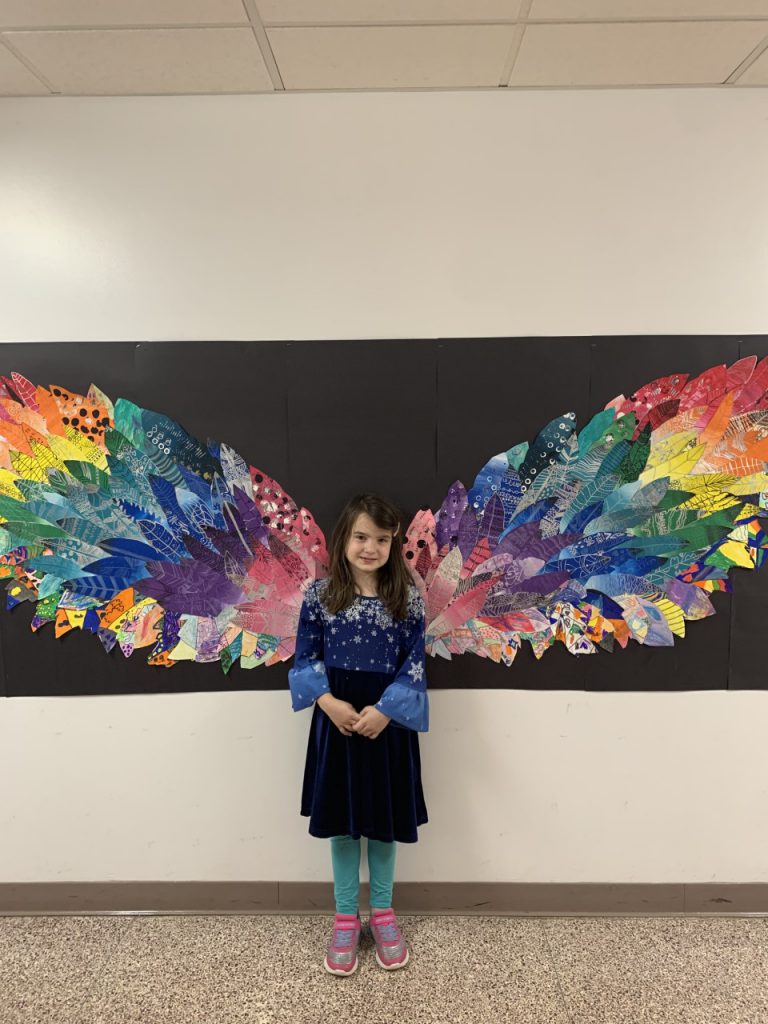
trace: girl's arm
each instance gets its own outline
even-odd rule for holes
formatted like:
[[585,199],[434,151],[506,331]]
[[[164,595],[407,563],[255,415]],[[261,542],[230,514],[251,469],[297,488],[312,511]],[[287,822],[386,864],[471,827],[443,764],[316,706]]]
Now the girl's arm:
[[323,626],[318,597],[313,582],[307,590],[301,608],[296,640],[294,663],[288,674],[293,710],[298,711],[310,706],[324,693],[331,693],[324,662]]
[[429,707],[426,689],[425,644],[425,612],[422,600],[419,596],[416,608],[416,614],[411,622],[411,627],[408,635],[406,656],[394,679],[385,690],[375,708],[391,718],[391,725],[423,732],[429,731]]

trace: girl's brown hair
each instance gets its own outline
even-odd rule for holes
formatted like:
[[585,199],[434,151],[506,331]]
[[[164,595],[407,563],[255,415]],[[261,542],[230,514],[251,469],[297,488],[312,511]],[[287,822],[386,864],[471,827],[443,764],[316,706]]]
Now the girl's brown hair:
[[411,579],[402,554],[403,527],[399,510],[387,499],[371,494],[358,494],[350,499],[342,511],[332,533],[329,554],[329,567],[328,582],[323,601],[326,608],[331,614],[335,614],[352,604],[356,595],[354,578],[346,558],[345,552],[354,523],[360,513],[367,513],[379,529],[389,531],[393,533],[388,561],[378,570],[377,581],[378,595],[393,618],[404,619],[407,613],[408,599],[408,590]]

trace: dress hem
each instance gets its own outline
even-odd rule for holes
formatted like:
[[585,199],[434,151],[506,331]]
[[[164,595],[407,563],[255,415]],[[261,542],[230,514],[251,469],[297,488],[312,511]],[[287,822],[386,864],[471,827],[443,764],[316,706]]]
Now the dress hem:
[[[310,822],[308,829],[309,834],[317,838],[328,839],[337,835],[348,835],[355,839],[365,838],[383,842],[396,842],[414,844],[418,841],[418,832],[414,836],[410,834],[407,838],[396,835],[392,837],[383,837],[379,835],[369,835],[367,832],[358,830],[342,832],[321,830],[314,828]],[[417,828],[428,823],[428,819],[417,822]],[[301,811],[301,816],[306,817],[310,817],[309,813]]]

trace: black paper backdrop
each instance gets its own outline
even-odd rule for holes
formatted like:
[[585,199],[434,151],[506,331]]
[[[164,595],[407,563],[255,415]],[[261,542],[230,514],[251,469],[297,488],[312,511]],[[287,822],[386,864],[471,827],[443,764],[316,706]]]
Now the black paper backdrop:
[[[572,409],[580,427],[619,393],[627,395],[652,379],[677,372],[693,374],[749,354],[768,355],[768,336],[640,336],[636,337],[251,342],[13,343],[2,346],[3,374],[15,369],[37,384],[57,384],[82,393],[93,382],[113,400],[121,396],[180,422],[192,435],[230,443],[246,461],[278,480],[298,504],[309,508],[328,538],[340,509],[352,493],[368,490],[386,494],[401,507],[407,523],[419,507],[438,509],[451,483],[458,478],[468,487],[489,456],[534,437],[549,420]],[[510,669],[473,655],[428,661],[429,687],[615,690],[768,689],[760,648],[768,603],[768,572],[733,571],[734,595],[714,594],[717,616],[687,624],[687,635],[672,648],[646,648],[632,641],[625,650],[574,658],[559,643],[537,662],[526,643]],[[32,605],[23,604],[11,612],[0,610],[0,691],[9,696],[286,689],[289,663],[246,671],[236,665],[226,677],[218,664],[181,663],[171,670],[147,666],[145,649],[126,659],[117,647],[107,655],[96,637],[76,630],[56,641],[50,624],[36,634],[31,633]]]

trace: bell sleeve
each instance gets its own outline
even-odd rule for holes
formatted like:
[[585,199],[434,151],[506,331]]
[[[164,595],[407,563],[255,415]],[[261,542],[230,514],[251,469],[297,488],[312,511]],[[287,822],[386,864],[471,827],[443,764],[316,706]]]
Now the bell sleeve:
[[429,731],[429,711],[425,659],[425,614],[423,601],[419,595],[416,605],[416,615],[411,619],[406,641],[406,655],[394,679],[387,687],[375,707],[391,719],[391,725],[420,732]]
[[297,631],[294,664],[288,673],[288,677],[294,711],[302,710],[312,705],[321,694],[331,691],[324,662],[323,623],[319,606],[319,599],[312,584],[305,595],[301,608]]

